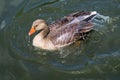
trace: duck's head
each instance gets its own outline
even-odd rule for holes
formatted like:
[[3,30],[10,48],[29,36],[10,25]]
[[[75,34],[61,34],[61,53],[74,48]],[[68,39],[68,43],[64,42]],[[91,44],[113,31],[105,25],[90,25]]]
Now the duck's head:
[[42,31],[47,25],[45,21],[41,19],[38,19],[34,21],[30,30],[28,34],[30,36],[36,32],[37,31]]

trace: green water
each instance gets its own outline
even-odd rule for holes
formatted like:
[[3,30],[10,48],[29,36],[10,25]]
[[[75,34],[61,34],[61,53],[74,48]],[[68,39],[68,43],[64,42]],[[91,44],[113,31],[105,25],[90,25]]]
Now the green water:
[[[118,0],[0,0],[0,80],[120,80],[120,1]],[[74,44],[69,47],[63,49],[59,51],[52,52],[41,50],[37,50],[33,47],[29,41],[28,32],[34,20],[40,18],[45,20],[49,23],[57,19],[74,12],[79,11],[84,11],[96,11],[102,15],[105,16],[109,17],[109,21],[103,22],[104,23],[101,22],[96,25],[96,30],[90,33],[86,40],[85,41],[81,41],[81,45],[76,45]],[[30,38],[30,41],[31,41],[34,36]]]

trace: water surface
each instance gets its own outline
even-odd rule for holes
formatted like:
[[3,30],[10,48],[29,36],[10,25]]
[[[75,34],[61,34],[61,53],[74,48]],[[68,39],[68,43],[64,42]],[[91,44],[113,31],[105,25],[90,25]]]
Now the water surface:
[[[0,0],[0,80],[97,80],[119,80],[120,78],[119,76],[120,72],[120,35],[119,37],[120,29],[120,1],[118,0],[19,0],[21,1],[15,0]],[[78,45],[74,44],[69,47],[63,49],[58,51],[52,52],[42,50],[38,50],[33,47],[29,41],[28,32],[34,20],[40,18],[45,20],[49,23],[50,23],[55,20],[71,13],[78,11],[96,11],[102,15],[106,17],[109,17],[109,21],[104,21],[103,23],[101,19],[100,22],[97,22],[95,31],[91,32],[85,41],[81,41],[81,45]],[[31,37],[31,41],[32,39],[34,37]]]

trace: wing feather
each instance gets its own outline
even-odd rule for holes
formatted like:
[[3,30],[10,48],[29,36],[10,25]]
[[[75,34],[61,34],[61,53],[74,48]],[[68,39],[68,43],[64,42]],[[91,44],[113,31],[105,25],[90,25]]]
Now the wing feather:
[[[89,19],[89,16],[92,16],[90,15],[91,13],[89,12],[78,12],[71,14],[67,16],[65,16],[65,17],[58,20],[49,25],[50,31],[50,32],[47,37],[49,38],[56,47],[62,47],[70,44],[74,42],[79,39],[84,38],[85,35],[86,37],[86,33],[92,30],[94,25],[92,24],[94,23],[90,22],[90,19],[94,16],[90,17]],[[88,17],[86,17],[87,14]]]

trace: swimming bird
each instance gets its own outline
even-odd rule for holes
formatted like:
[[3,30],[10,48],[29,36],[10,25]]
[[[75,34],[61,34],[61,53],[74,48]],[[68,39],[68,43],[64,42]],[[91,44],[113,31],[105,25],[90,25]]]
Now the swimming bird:
[[42,19],[38,19],[34,21],[30,30],[28,34],[30,36],[36,32],[36,31],[40,31],[39,32],[34,38],[32,43],[33,45],[34,46],[42,49],[49,50],[57,50],[66,46],[68,46],[73,43],[74,43],[79,40],[84,38],[87,34],[88,33],[92,30],[93,30],[94,26],[93,22],[92,24],[92,19],[94,18],[97,13],[96,11],[87,12],[83,11],[79,12],[77,12],[67,15],[69,16],[64,16],[64,17],[55,21],[50,24],[48,24]]

